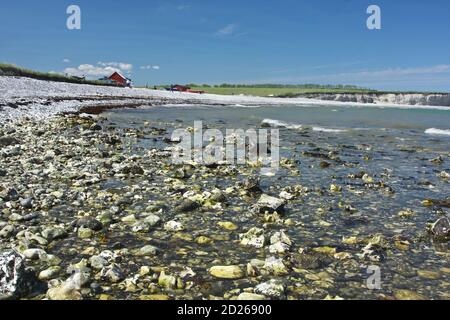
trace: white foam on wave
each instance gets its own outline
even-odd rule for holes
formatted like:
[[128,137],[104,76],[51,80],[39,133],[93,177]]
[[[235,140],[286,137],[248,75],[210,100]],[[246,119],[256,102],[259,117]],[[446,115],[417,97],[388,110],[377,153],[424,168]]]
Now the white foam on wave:
[[425,134],[436,135],[445,135],[450,136],[450,130],[445,130],[433,128],[430,128],[425,131]]
[[269,119],[265,119],[262,121],[262,125],[266,125],[274,128],[278,128],[297,129],[302,129],[302,125],[300,124],[296,124],[284,122],[279,120]]
[[346,132],[349,130],[339,129],[326,128],[320,127],[313,127],[312,130],[318,132],[335,133],[341,133]]

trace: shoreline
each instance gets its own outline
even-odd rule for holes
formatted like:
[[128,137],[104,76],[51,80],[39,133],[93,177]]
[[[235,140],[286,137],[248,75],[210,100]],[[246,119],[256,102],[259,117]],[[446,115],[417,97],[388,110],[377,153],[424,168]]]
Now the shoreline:
[[[89,113],[98,114],[106,110],[131,107],[133,108],[168,105],[197,105],[195,104],[229,107],[255,107],[267,105],[281,105],[305,107],[325,106],[348,107],[368,107],[414,109],[443,110],[450,110],[449,106],[436,106],[383,103],[368,103],[330,100],[327,94],[327,100],[305,98],[281,98],[242,96],[231,96],[208,94],[196,95],[189,93],[170,92],[161,90],[116,88],[45,81],[26,78],[0,76],[0,122],[9,121],[27,117],[35,119],[44,119],[58,114],[73,113]],[[344,95],[336,95],[340,97]]]
[[[385,133],[370,135],[362,145],[352,147],[344,135],[335,137],[333,145],[329,145],[329,134],[305,128],[300,142],[295,131],[283,130],[284,147],[277,176],[260,176],[258,166],[219,164],[207,167],[195,162],[185,165],[173,164],[168,156],[175,146],[168,139],[171,128],[188,126],[186,122],[140,119],[136,126],[121,127],[107,119],[72,115],[52,118],[45,122],[22,119],[19,125],[0,124],[0,136],[6,134],[0,145],[0,240],[0,257],[12,259],[30,272],[30,278],[18,268],[19,285],[11,292],[16,299],[122,300],[201,300],[250,298],[285,300],[324,299],[328,297],[343,299],[398,299],[409,298],[432,299],[449,297],[445,285],[450,271],[439,253],[447,244],[449,234],[435,236],[431,222],[449,223],[441,213],[449,207],[450,201],[445,191],[448,185],[448,150],[444,149],[445,141],[435,142],[429,147],[425,140],[407,139],[402,142],[400,154],[398,140],[385,138]],[[381,265],[389,281],[384,281],[381,290],[367,290],[361,264]],[[410,180],[416,166],[429,168],[419,178]],[[393,164],[395,175],[377,169]],[[417,263],[418,256],[429,263]]]

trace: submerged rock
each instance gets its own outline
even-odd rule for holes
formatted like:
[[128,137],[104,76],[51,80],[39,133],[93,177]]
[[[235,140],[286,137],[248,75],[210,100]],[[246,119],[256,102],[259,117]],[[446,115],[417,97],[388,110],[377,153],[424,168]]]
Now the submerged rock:
[[285,294],[285,287],[282,281],[273,279],[269,280],[269,281],[262,283],[258,285],[254,288],[255,293],[259,294],[273,298],[282,298]]
[[244,277],[244,273],[242,269],[238,266],[215,266],[209,269],[211,275],[217,278],[224,279],[239,279],[243,277]]
[[266,242],[266,238],[264,232],[264,230],[256,227],[250,229],[247,233],[239,235],[239,238],[241,245],[248,246],[252,246],[256,248],[262,248],[265,246]]
[[446,217],[444,217],[439,219],[434,223],[433,223],[430,229],[431,234],[435,237],[442,240],[446,239],[450,237],[450,220]]
[[193,211],[199,208],[200,206],[200,204],[191,200],[187,199],[188,200],[185,200],[177,206],[176,205],[175,211],[178,212],[188,212]]
[[81,227],[93,230],[94,231],[99,231],[103,229],[103,224],[99,221],[92,217],[83,217],[77,220],[73,223],[75,227],[81,228]]
[[258,202],[253,206],[253,212],[263,214],[267,212],[270,213],[276,212],[280,213],[284,212],[284,207],[285,203],[284,200],[277,198],[269,196],[270,195],[262,194]]
[[263,295],[253,293],[249,293],[243,292],[245,293],[241,293],[237,298],[237,300],[242,301],[251,301],[266,300],[266,297]]

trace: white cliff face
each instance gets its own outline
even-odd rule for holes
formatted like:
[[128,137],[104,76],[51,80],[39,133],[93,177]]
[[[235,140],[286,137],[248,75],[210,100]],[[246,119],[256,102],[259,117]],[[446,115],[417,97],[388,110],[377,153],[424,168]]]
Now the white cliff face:
[[395,93],[383,94],[372,93],[368,94],[308,94],[307,97],[321,100],[332,101],[346,102],[361,103],[382,104],[414,105],[431,106],[450,106],[450,94],[441,94],[401,93]]

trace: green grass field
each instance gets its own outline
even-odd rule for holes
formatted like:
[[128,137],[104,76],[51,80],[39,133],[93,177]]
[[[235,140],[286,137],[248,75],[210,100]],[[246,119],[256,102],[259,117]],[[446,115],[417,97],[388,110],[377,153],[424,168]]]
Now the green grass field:
[[229,95],[237,95],[266,96],[293,96],[302,94],[321,93],[361,93],[376,92],[372,90],[362,89],[348,89],[326,88],[320,88],[322,89],[314,88],[309,89],[303,88],[276,88],[244,87],[233,88],[219,87],[207,87],[197,86],[191,88],[194,90],[202,90],[212,94]]

